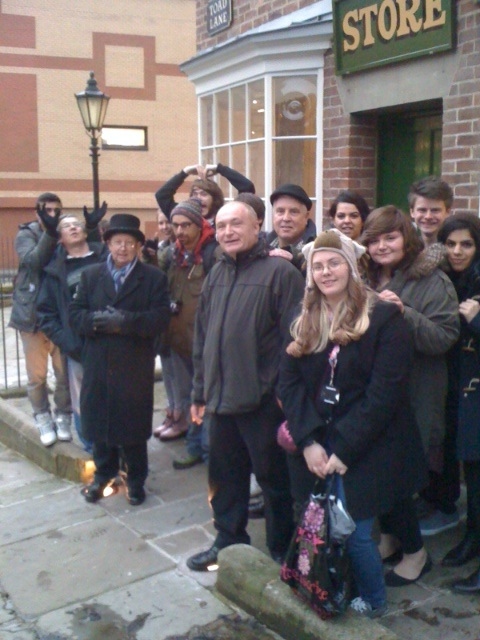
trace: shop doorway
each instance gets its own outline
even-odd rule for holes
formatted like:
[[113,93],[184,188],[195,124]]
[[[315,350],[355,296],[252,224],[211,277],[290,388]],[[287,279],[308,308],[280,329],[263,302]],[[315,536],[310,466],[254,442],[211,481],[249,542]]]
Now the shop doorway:
[[378,159],[377,206],[382,206],[386,204],[393,204],[405,211],[408,211],[407,196],[411,183],[429,175],[441,176],[442,115],[437,113],[419,115],[391,114],[379,116],[378,127]]

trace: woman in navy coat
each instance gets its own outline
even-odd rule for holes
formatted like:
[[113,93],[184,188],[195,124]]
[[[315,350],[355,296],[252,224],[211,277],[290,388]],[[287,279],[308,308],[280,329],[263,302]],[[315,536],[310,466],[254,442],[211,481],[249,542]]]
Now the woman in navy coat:
[[[447,246],[448,273],[455,287],[458,296],[461,325],[460,339],[448,354],[449,376],[449,387],[447,420],[456,436],[456,453],[463,466],[467,495],[467,528],[463,540],[446,555],[442,562],[443,566],[460,566],[472,559],[480,557],[480,301],[480,220],[474,214],[460,213],[447,218],[439,232],[438,240]],[[454,585],[454,590],[463,593],[480,593],[480,567],[466,579],[458,580]]]
[[380,517],[382,532],[399,534],[406,558],[419,565],[415,580],[432,566],[424,549],[411,496],[427,481],[426,464],[418,430],[408,399],[408,381],[413,359],[413,342],[409,328],[397,306],[382,301],[360,281],[355,250],[363,249],[335,229],[319,234],[308,255],[307,285],[301,313],[291,326],[293,340],[282,361],[279,382],[279,395],[298,452],[288,457],[294,501],[300,506],[305,502],[318,479],[335,472],[341,475],[340,492],[345,494],[347,508],[358,526],[348,540],[347,547],[360,597],[352,602],[352,607],[369,617],[378,617],[386,611],[386,591],[381,557],[371,532],[375,518]]

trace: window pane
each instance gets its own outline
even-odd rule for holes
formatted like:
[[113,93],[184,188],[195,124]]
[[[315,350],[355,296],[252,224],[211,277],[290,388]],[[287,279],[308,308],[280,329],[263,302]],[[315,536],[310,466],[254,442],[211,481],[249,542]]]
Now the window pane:
[[273,129],[275,136],[293,136],[316,135],[316,80],[314,76],[303,77],[273,78],[273,92],[275,104]]
[[216,124],[217,134],[215,144],[224,144],[229,142],[229,112],[228,108],[229,102],[228,91],[223,91],[215,95],[216,113]]
[[275,174],[273,184],[278,185],[286,183],[292,183],[300,185],[305,189],[310,197],[315,196],[315,177],[316,155],[315,151],[316,141],[313,139],[300,139],[298,140],[276,140],[273,147],[274,151],[273,165]]
[[265,136],[265,111],[264,88],[264,80],[253,82],[248,84],[248,94],[250,122],[249,123],[249,138],[260,138]]
[[104,126],[101,133],[101,139],[102,149],[114,149],[119,150],[123,149],[130,150],[147,150],[147,127],[125,127],[111,125],[113,126]]
[[246,115],[245,92],[245,85],[236,87],[231,90],[232,118],[232,142],[246,140]]
[[200,99],[201,133],[202,138],[201,143],[202,146],[211,146],[213,143],[213,96],[208,96]]
[[[222,147],[217,149],[216,158],[217,162],[227,166],[231,166],[229,156],[229,151],[228,147]],[[230,193],[229,189],[230,185],[229,181],[223,177],[217,174],[215,177],[215,179],[219,185],[223,192],[226,198],[228,198]]]
[[213,149],[205,149],[207,150],[202,150],[201,155],[201,163],[204,167],[207,164],[214,164],[214,154]]
[[249,177],[254,182],[256,193],[261,197],[265,197],[265,161],[264,157],[265,151],[264,141],[252,143],[248,143],[248,155]]
[[237,171],[244,175],[246,174],[246,144],[240,144],[232,146],[232,167]]

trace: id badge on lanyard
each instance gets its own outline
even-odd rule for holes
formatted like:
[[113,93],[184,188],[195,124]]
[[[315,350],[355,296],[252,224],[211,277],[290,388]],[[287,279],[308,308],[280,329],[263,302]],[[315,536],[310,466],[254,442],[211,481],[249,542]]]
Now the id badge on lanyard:
[[328,357],[330,368],[330,378],[329,382],[321,387],[320,394],[320,400],[327,404],[334,405],[338,405],[340,398],[340,392],[334,385],[334,376],[337,363],[337,359],[340,347],[339,345],[334,345]]

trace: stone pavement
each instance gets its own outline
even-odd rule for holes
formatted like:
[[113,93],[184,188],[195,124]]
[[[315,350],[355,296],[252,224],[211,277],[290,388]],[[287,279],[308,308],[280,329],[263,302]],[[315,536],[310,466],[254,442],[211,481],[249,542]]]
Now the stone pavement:
[[[165,444],[151,438],[149,449],[151,471],[147,483],[147,501],[135,509],[126,502],[122,486],[115,495],[89,506],[80,495],[81,483],[71,480],[90,469],[88,459],[74,444],[57,444],[51,449],[35,453],[36,435],[25,398],[0,400],[0,441],[9,445],[0,445],[0,597],[0,640],[135,640],[248,638],[279,637],[258,624],[263,623],[285,638],[328,640],[364,639],[375,640],[480,640],[480,596],[455,596],[448,587],[453,577],[472,572],[475,562],[459,570],[445,570],[438,565],[445,552],[460,539],[464,527],[425,540],[436,566],[418,585],[388,591],[390,612],[377,623],[350,614],[332,622],[324,622],[303,606],[278,579],[278,567],[265,555],[264,520],[251,521],[252,548],[240,545],[222,551],[219,573],[193,573],[184,564],[191,553],[211,545],[214,535],[206,492],[206,470],[203,464],[186,471],[173,471],[172,460],[184,451],[183,441]],[[164,398],[162,382],[156,382],[156,424],[161,421]],[[225,635],[226,621],[235,621],[233,635]],[[49,458],[57,458],[52,474],[47,471]],[[36,458],[37,465],[17,452]]]

